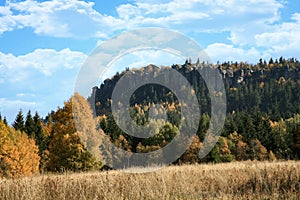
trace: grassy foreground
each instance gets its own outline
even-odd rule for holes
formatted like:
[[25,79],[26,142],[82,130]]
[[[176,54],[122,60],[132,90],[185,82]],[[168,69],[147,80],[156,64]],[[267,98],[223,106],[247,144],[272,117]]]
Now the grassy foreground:
[[43,199],[108,199],[211,199],[296,199],[300,198],[300,161],[274,162],[252,162],[240,162],[221,164],[186,165],[182,166],[171,166],[154,172],[133,174],[117,171],[63,174],[64,175],[42,175],[34,177],[19,179],[0,179],[0,199],[11,199],[15,200],[24,199],[30,199],[34,200]]

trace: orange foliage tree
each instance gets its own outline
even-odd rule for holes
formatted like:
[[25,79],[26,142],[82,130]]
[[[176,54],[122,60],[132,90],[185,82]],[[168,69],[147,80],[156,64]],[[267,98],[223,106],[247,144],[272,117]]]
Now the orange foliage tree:
[[16,130],[11,127],[0,121],[0,177],[12,177],[14,178],[24,176],[29,176],[35,174],[39,172],[39,162],[40,158],[38,155],[38,148],[35,144],[34,139],[29,139],[25,133]]
[[[91,139],[96,136],[96,128],[90,120],[93,120],[89,106],[84,106],[88,103],[78,94],[76,94],[67,102],[65,102],[64,108],[59,108],[53,116],[54,123],[53,125],[49,143],[49,147],[48,150],[49,152],[47,164],[47,169],[51,171],[60,171],[64,170],[79,171],[83,171],[95,169],[99,169],[101,165],[98,159],[95,158],[94,154],[88,151],[86,146],[95,145],[94,143],[97,138],[94,140]],[[83,115],[90,113],[89,115],[81,117],[77,121],[80,125],[76,127],[73,114],[75,112],[79,112]],[[73,108],[75,110],[73,113]],[[90,136],[94,136],[91,138]]]

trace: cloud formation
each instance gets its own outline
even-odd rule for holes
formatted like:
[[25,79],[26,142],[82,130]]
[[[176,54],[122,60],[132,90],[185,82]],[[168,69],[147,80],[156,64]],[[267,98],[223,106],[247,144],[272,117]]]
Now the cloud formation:
[[12,55],[14,54],[5,54],[0,52],[0,66],[1,74],[0,79],[5,79],[5,82],[16,83],[26,81],[35,74],[43,76],[51,76],[56,72],[60,70],[65,69],[79,68],[82,64],[86,57],[86,55],[80,52],[74,52],[67,48],[60,51],[58,51],[51,49],[37,49],[25,55],[17,56]]
[[254,36],[256,43],[257,46],[268,47],[270,47],[269,51],[272,52],[278,56],[292,57],[299,57],[300,53],[299,54],[300,38],[300,13],[295,13],[291,18],[292,22],[283,22],[285,23],[270,26],[266,32],[261,33]]
[[9,114],[7,116],[10,121],[14,117],[19,108],[23,108],[25,112],[28,108],[34,111],[37,110],[44,116],[51,109],[55,109],[58,105],[62,105],[63,101],[68,99],[73,94],[75,79],[80,68],[87,56],[80,52],[75,52],[68,49],[64,49],[60,51],[56,51],[51,49],[36,49],[36,50],[25,55],[19,56],[15,56],[12,54],[6,54],[0,53],[0,91],[2,91],[0,99],[0,112]]
[[40,2],[29,0],[18,2],[8,2],[5,7],[0,7],[0,34],[9,31],[16,29],[21,29],[27,27],[33,28],[35,34],[58,37],[85,38],[103,36],[103,32],[98,30],[105,30],[110,29],[114,30],[114,26],[122,21],[112,17],[103,15],[92,8],[94,4],[93,2],[78,1],[70,0],[59,0]]
[[[272,53],[279,54],[282,49],[293,53],[295,48],[299,43],[299,13],[295,13],[292,17],[290,22],[282,22],[280,11],[285,6],[286,2],[279,0],[225,0],[210,1],[206,0],[166,0],[162,1],[152,0],[136,0],[130,3],[124,3],[115,8],[117,15],[114,16],[103,14],[96,10],[94,2],[89,2],[73,0],[56,0],[40,2],[31,0],[18,2],[12,1],[5,6],[0,7],[0,34],[5,32],[28,27],[32,28],[35,34],[56,37],[81,38],[95,38],[106,39],[112,35],[122,31],[142,27],[151,27],[156,26],[174,29],[188,34],[192,32],[219,33],[226,32],[231,34],[226,40],[239,48],[264,47],[271,55]],[[284,42],[283,49],[281,47]]]

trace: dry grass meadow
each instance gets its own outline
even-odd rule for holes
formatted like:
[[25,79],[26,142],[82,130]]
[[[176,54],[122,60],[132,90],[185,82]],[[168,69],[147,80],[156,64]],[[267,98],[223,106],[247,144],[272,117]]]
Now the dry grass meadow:
[[170,166],[154,172],[144,173],[127,173],[119,171],[111,171],[80,173],[68,173],[57,175],[51,174],[19,179],[0,179],[0,199],[17,200],[62,199],[60,200],[95,199],[170,199],[300,199],[300,161],[264,162],[248,162],[237,162],[221,164],[210,164],[175,166]]

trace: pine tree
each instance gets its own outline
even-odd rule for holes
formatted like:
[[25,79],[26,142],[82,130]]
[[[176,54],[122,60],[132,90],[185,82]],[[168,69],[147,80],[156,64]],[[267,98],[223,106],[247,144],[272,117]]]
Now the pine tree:
[[24,120],[22,110],[20,110],[17,115],[15,120],[12,126],[16,129],[14,130],[19,130],[25,132],[26,130],[25,131]]
[[33,118],[33,120],[35,132],[34,133],[37,146],[38,144],[39,150],[39,155],[42,156],[43,152],[43,151],[47,149],[47,143],[48,137],[44,134],[43,130],[42,123],[39,116],[37,112],[36,112]]

